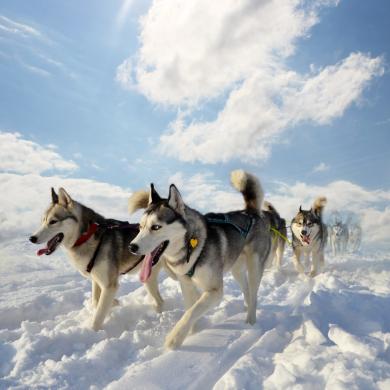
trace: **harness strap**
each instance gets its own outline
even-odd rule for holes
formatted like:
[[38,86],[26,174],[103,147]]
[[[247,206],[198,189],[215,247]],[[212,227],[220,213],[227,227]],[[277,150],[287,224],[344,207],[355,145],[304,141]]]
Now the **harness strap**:
[[281,233],[275,228],[271,226],[270,230],[275,234],[274,240],[276,239],[276,235],[278,235],[279,236],[291,246],[292,244],[290,240],[284,235]]
[[143,260],[145,256],[143,255],[135,264],[125,271],[120,274],[123,275],[124,275],[128,273],[137,267]]
[[226,224],[230,225],[236,229],[244,238],[246,238],[250,231],[252,227],[254,221],[252,216],[250,215],[246,215],[249,217],[249,221],[248,225],[245,229],[239,226],[232,221],[230,219],[228,215],[226,214],[221,214],[222,218],[218,218],[206,217],[207,222],[213,224],[211,223],[218,224]]
[[[96,232],[99,228],[102,231],[100,240],[95,250],[91,259],[87,265],[86,270],[89,274],[90,273],[94,265],[103,241],[105,232],[108,230],[121,229],[126,229],[139,230],[139,224],[131,224],[127,222],[118,221],[114,220],[108,220],[98,224],[96,222],[91,223],[87,231],[81,235],[73,246],[73,247],[77,247],[81,245],[90,239]],[[133,269],[142,261],[143,257],[135,264],[125,272],[121,274],[124,274],[129,272]]]

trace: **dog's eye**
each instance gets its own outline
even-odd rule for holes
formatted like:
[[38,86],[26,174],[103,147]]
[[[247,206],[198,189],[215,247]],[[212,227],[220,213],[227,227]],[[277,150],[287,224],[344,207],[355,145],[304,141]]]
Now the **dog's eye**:
[[298,222],[298,225],[301,226],[302,226],[302,222]]
[[159,225],[155,224],[157,225],[152,225],[151,228],[151,230],[156,231],[160,229],[161,229],[161,227],[163,226]]
[[307,225],[308,226],[310,227],[314,224],[312,222],[308,222]]
[[57,220],[51,220],[49,223],[49,225],[52,225],[58,222]]

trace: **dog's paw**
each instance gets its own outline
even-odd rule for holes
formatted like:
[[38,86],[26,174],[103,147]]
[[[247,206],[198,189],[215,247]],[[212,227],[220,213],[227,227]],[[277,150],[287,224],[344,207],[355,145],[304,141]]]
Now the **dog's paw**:
[[312,270],[309,274],[310,277],[312,278],[316,276],[317,275],[317,271],[316,270]]
[[90,326],[92,330],[95,330],[93,331],[97,332],[102,329],[102,325],[94,322],[92,322],[91,326]]
[[254,325],[256,322],[256,313],[248,313],[246,320],[246,324],[247,323],[251,325]]
[[163,310],[164,307],[163,302],[164,304],[163,300],[161,303],[157,303],[153,304],[153,308],[156,313],[161,313],[165,310]]
[[300,274],[304,274],[304,270],[303,266],[299,263],[300,264],[295,264],[295,268],[298,273]]

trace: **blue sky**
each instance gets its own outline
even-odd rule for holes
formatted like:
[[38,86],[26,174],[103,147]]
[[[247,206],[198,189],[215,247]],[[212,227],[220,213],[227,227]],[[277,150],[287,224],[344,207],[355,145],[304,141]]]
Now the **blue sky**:
[[[372,58],[381,57],[383,73],[371,77],[357,97],[338,115],[333,116],[323,124],[309,119],[286,125],[269,148],[267,157],[251,161],[229,154],[223,161],[203,162],[201,151],[196,161],[189,161],[175,153],[159,151],[159,139],[176,119],[179,111],[186,112],[186,123],[214,120],[222,110],[230,93],[242,80],[229,80],[218,94],[213,91],[188,109],[184,100],[177,104],[164,103],[165,97],[151,98],[140,88],[126,88],[116,80],[118,66],[129,57],[136,58],[142,45],[140,17],[148,12],[151,3],[137,0],[129,2],[128,12],[123,12],[124,1],[71,1],[55,2],[47,1],[31,2],[3,1],[0,5],[0,37],[0,98],[0,129],[4,132],[19,132],[24,139],[31,140],[40,145],[56,145],[58,153],[66,160],[73,160],[79,167],[69,175],[76,177],[87,178],[133,188],[143,186],[152,180],[163,183],[178,171],[189,177],[198,172],[212,172],[215,178],[226,181],[228,171],[239,166],[255,172],[268,184],[278,180],[288,184],[300,181],[321,186],[336,180],[347,180],[369,189],[388,189],[390,182],[390,155],[388,151],[390,136],[390,84],[388,65],[390,48],[388,20],[390,13],[390,5],[387,0],[343,2],[318,10],[318,20],[300,36],[293,39],[294,52],[283,57],[283,67],[302,75],[317,74],[326,67],[339,63],[353,53],[359,52]],[[12,32],[13,22],[34,28],[38,34]],[[230,141],[221,139],[222,144]]]

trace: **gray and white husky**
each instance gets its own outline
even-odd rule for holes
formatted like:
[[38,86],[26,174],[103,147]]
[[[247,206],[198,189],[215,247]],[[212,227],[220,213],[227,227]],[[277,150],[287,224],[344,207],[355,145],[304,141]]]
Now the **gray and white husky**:
[[357,223],[353,223],[349,225],[349,250],[353,253],[359,251],[361,245],[362,237],[362,230],[361,226]]
[[345,253],[348,245],[349,237],[348,225],[340,220],[337,220],[334,224],[330,226],[329,230],[330,240],[333,256]]
[[147,254],[142,265],[141,278],[146,281],[163,253],[167,268],[175,274],[181,285],[186,311],[165,340],[166,348],[175,348],[180,346],[199,318],[206,312],[219,303],[223,295],[223,273],[230,269],[241,287],[247,307],[247,323],[254,324],[256,320],[257,294],[264,267],[270,254],[271,244],[270,220],[262,214],[261,209],[263,198],[263,191],[256,177],[241,170],[231,172],[231,180],[234,187],[243,194],[246,209],[222,214],[211,213],[204,215],[185,204],[178,189],[171,184],[168,199],[162,199],[151,184],[149,204],[140,220],[140,231],[128,248],[138,256]]
[[[30,237],[30,241],[35,244],[41,244],[46,242],[46,246],[38,251],[38,255],[50,255],[62,244],[75,268],[85,277],[92,281],[92,307],[95,308],[91,325],[94,330],[100,329],[111,306],[117,302],[114,298],[118,288],[118,280],[120,275],[129,272],[137,272],[141,266],[142,256],[131,254],[128,249],[129,243],[138,233],[138,225],[131,225],[119,221],[107,219],[71,198],[69,194],[61,187],[57,193],[52,189],[52,202],[43,215],[41,227]],[[157,267],[146,285],[149,294],[154,298],[156,310],[160,310],[163,302],[159,293],[157,281]]]
[[303,210],[301,206],[298,212],[291,222],[292,244],[294,255],[294,263],[296,270],[300,273],[304,273],[304,268],[300,261],[302,257],[312,257],[310,276],[314,277],[318,272],[320,267],[324,266],[324,250],[327,240],[327,229],[322,220],[322,213],[326,203],[326,197],[318,197],[315,201],[311,209],[309,210]]

